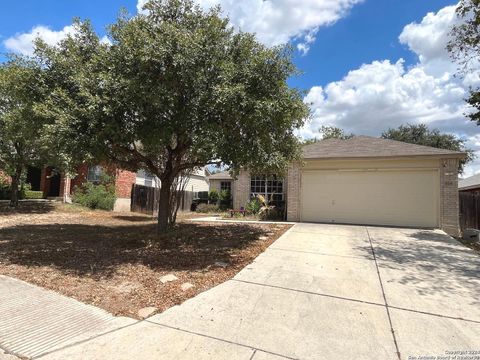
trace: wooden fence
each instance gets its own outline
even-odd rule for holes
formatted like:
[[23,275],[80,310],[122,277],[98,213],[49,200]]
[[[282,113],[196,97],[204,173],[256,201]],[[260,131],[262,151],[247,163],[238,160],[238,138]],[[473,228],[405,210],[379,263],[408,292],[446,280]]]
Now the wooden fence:
[[[158,202],[160,195],[160,189],[156,188],[150,187],[134,184],[132,187],[131,200],[131,211],[136,212],[154,215],[158,213]],[[188,191],[182,191],[180,195],[180,204],[179,211],[190,211],[191,205],[193,201],[194,197],[194,192]]]
[[480,194],[465,192],[459,192],[459,206],[460,222],[460,226],[462,231],[467,228],[480,229]]

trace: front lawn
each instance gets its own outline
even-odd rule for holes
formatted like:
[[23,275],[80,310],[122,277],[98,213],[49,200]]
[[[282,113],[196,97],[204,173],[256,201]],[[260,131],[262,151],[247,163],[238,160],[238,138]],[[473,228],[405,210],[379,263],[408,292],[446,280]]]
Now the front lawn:
[[[18,278],[100,307],[116,315],[138,317],[138,310],[147,307],[155,307],[162,311],[229,279],[249,263],[291,226],[285,225],[257,224],[193,223],[187,220],[191,214],[182,214],[176,229],[158,239],[155,235],[155,220],[148,216],[126,213],[122,214],[100,211],[90,211],[83,208],[58,204],[40,203],[36,204],[22,204],[17,212],[0,203],[0,274]],[[174,275],[178,280],[163,283],[161,279],[166,275]]]

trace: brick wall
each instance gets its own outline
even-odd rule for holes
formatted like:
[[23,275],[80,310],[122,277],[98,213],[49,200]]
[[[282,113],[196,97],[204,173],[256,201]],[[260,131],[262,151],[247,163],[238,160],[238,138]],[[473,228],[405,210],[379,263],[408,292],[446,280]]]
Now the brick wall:
[[250,187],[251,181],[249,172],[242,170],[233,184],[233,205],[234,209],[240,209],[241,207],[245,208],[246,204],[250,199]]
[[11,183],[11,179],[9,175],[7,175],[4,171],[0,170],[0,182],[5,182],[10,184]]
[[84,164],[79,165],[76,170],[77,174],[75,178],[71,180],[71,183],[70,190],[72,194],[75,189],[75,188],[80,186],[87,181],[88,170],[89,166],[87,163],[82,163]]
[[286,192],[287,200],[287,221],[300,221],[300,197],[301,175],[301,169],[299,163],[295,163],[290,165],[289,166],[287,176],[287,194]]
[[440,228],[452,236],[459,236],[459,207],[458,184],[458,159],[442,159],[440,163]]
[[136,180],[136,173],[129,171],[125,170],[117,169],[115,179],[116,194],[118,198],[126,198],[130,199],[131,195],[132,186]]

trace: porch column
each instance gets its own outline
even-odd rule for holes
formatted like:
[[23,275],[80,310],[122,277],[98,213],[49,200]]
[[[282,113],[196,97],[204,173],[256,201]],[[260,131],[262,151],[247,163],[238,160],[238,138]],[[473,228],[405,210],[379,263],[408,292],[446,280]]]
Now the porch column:
[[72,203],[70,195],[71,191],[71,179],[70,177],[66,175],[62,175],[61,178],[60,197],[62,197],[62,202],[67,203]]

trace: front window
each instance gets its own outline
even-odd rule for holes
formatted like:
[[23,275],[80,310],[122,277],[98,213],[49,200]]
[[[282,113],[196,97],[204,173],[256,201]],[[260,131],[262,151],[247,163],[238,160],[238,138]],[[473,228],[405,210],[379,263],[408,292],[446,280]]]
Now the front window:
[[154,187],[154,183],[155,177],[154,175],[147,171],[145,171],[144,178],[145,179],[144,182],[145,186],[150,187]]
[[222,191],[226,190],[225,191],[231,192],[231,181],[222,181],[220,185],[220,190]]
[[95,183],[99,183],[101,181],[101,177],[103,173],[103,170],[101,166],[97,165],[95,166],[90,166],[88,170],[87,179],[87,181]]
[[279,178],[275,176],[266,177],[264,176],[251,177],[251,197],[256,197],[254,196],[260,195],[264,196],[266,200],[271,202],[276,203],[280,202],[284,200],[283,185],[283,179]]

